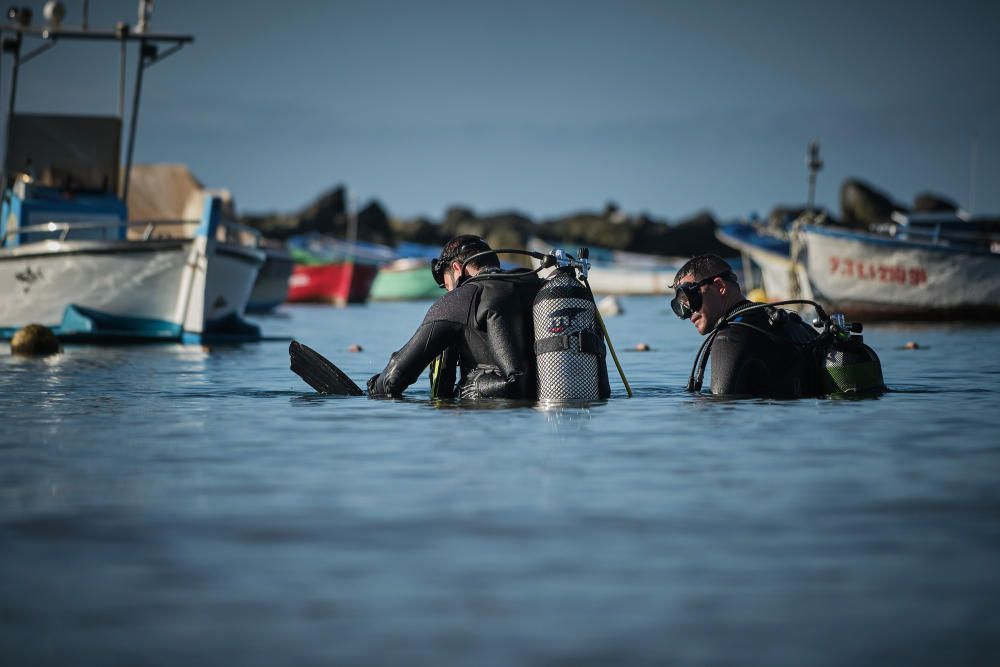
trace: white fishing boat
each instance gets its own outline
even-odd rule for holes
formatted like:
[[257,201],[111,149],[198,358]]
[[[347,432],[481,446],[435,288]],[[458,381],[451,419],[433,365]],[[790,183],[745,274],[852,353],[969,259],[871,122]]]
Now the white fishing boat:
[[806,162],[810,172],[809,204],[799,218],[779,230],[756,223],[737,223],[721,226],[716,236],[760,266],[767,300],[810,299],[853,318],[876,320],[1000,319],[1000,220],[970,217],[961,212],[892,214],[890,219],[859,229],[829,223],[826,215],[813,207],[816,175],[822,167],[818,144],[810,144]]
[[[760,223],[744,222],[734,222],[718,226],[715,236],[723,243],[741,253],[743,265],[743,285],[747,292],[757,288],[763,289],[765,299],[773,302],[802,298],[811,299],[811,293],[804,266],[792,260],[790,254],[791,243],[787,232],[770,229]],[[756,266],[760,273],[759,283],[752,278],[751,266]]]
[[892,222],[875,226],[872,232],[856,231],[832,226],[806,225],[800,231],[804,250],[802,259],[816,299],[855,318],[882,319],[1000,319],[1000,237],[990,221],[962,218],[955,214],[895,215]]
[[[52,327],[61,338],[106,341],[127,339],[196,342],[259,340],[259,328],[242,318],[257,272],[264,260],[257,232],[223,218],[223,197],[209,191],[200,201],[201,209],[194,219],[129,219],[127,204],[138,107],[144,70],[192,41],[191,36],[160,34],[125,28],[105,32],[61,27],[57,23],[37,28],[27,25],[28,19],[14,11],[13,23],[1,27],[4,54],[14,55],[3,166],[3,201],[0,216],[0,283],[7,287],[0,304],[0,336],[9,337],[28,322]],[[124,60],[126,45],[138,45],[139,54],[124,170],[119,169],[124,110],[124,78],[120,79],[118,116],[96,116],[19,113],[15,111],[18,74],[24,64],[61,42],[70,40],[118,45]],[[33,42],[41,45],[24,54],[24,47]]]

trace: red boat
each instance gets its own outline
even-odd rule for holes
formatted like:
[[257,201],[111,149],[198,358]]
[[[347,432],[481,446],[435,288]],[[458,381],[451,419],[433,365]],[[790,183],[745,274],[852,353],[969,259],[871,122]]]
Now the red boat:
[[375,244],[335,239],[324,235],[314,233],[293,237],[288,240],[289,252],[296,263],[289,281],[288,302],[310,302],[333,303],[338,305],[366,302],[380,265],[392,260],[395,254],[392,248]]
[[377,266],[348,261],[337,263],[314,265],[296,264],[289,280],[288,302],[320,302],[341,305],[349,303],[364,303],[367,299],[378,270]]

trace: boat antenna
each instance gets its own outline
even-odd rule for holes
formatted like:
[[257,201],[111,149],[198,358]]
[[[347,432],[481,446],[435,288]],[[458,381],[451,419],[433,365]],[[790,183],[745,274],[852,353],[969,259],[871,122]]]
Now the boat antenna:
[[89,5],[89,0],[83,0],[82,15],[82,23],[81,28],[83,31],[87,31],[89,27],[88,23]]
[[806,164],[809,170],[808,209],[810,213],[814,213],[815,193],[815,189],[818,172],[823,168],[824,164],[819,155],[820,144],[814,141],[809,143],[806,159]]
[[969,212],[974,214],[976,205],[976,175],[978,151],[978,138],[974,138],[970,147],[970,162],[969,185]]

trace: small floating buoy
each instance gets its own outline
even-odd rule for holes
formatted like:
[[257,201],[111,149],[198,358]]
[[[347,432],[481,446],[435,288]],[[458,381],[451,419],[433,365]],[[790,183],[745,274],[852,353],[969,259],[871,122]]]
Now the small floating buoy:
[[647,343],[643,342],[639,342],[634,347],[635,351],[644,352],[652,351],[650,347]]
[[347,349],[348,352],[353,353],[358,353],[364,351],[361,345],[354,343],[352,343]]
[[911,350],[915,350],[920,348],[920,344],[915,341],[909,341],[904,345],[904,349]]
[[11,353],[17,355],[46,356],[60,352],[58,339],[50,329],[40,324],[29,324],[16,332],[11,340]]

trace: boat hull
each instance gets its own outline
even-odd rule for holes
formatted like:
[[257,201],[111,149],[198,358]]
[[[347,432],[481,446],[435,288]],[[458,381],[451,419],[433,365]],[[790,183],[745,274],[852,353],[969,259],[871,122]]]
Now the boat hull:
[[50,242],[23,247],[0,254],[0,283],[8,286],[5,297],[0,303],[0,326],[13,331],[30,323],[37,323],[59,330],[68,305],[78,306],[119,319],[123,329],[147,330],[152,336],[179,336],[182,330],[180,292],[178,286],[183,280],[194,240],[141,243],[124,242],[110,243],[66,243]]
[[441,296],[443,291],[436,282],[432,274],[429,261],[406,258],[396,261],[380,269],[371,288],[370,298],[374,301],[432,300]]
[[259,327],[242,320],[258,273],[266,258],[263,251],[247,247],[220,243],[210,238],[196,237],[188,263],[188,280],[182,282],[182,295],[185,291],[185,284],[189,282],[191,286],[184,297],[187,301],[186,309],[177,312],[184,317],[184,339],[188,342],[239,342],[243,340],[258,340],[260,336]]
[[789,243],[758,232],[750,225],[737,223],[722,226],[716,230],[716,236],[721,242],[738,251],[758,267],[761,275],[761,282],[768,301],[782,301],[790,299],[811,299],[812,295],[804,266],[795,263],[791,260],[789,252]]
[[313,302],[343,305],[350,303],[363,303],[367,300],[378,270],[376,266],[351,262],[343,262],[318,265],[308,265],[296,264],[289,281],[288,302]]
[[1000,255],[985,250],[979,251],[953,248],[942,244],[908,242],[866,233],[806,226],[802,231],[806,252],[806,268],[814,294],[818,300],[853,317],[870,319],[919,320],[948,319],[1000,319]]
[[266,248],[266,259],[258,274],[251,293],[247,307],[247,312],[264,313],[271,311],[287,300],[289,288],[289,281],[293,271],[294,263],[290,255],[283,250],[278,250]]
[[48,241],[0,251],[0,281],[10,287],[0,305],[0,334],[8,337],[25,324],[38,323],[54,329],[62,338],[176,340],[190,342],[259,338],[259,329],[242,321],[243,311],[263,256],[260,252],[242,248],[228,248],[200,236],[192,239],[151,241],[83,242]]

